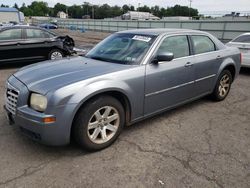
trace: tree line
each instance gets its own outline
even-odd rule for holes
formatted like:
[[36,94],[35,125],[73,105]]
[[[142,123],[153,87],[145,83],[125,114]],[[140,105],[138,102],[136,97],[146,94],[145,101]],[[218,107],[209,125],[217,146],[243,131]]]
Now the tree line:
[[[14,7],[23,12],[25,16],[50,16],[55,17],[60,10],[68,14],[70,18],[79,18],[88,17],[98,19],[111,18],[119,16],[129,11],[134,11],[149,12],[160,18],[170,16],[185,16],[198,17],[198,9],[190,8],[186,6],[176,5],[172,7],[166,7],[168,8],[161,7],[157,5],[150,7],[146,5],[139,7],[135,9],[135,7],[130,5],[126,5],[126,4],[121,7],[116,5],[115,6],[111,6],[107,4],[99,5],[93,5],[87,2],[80,5],[76,5],[68,6],[64,4],[58,3],[53,7],[49,7],[47,3],[42,1],[34,1],[28,6],[24,2],[20,8],[15,2]],[[9,7],[2,4],[1,7]]]

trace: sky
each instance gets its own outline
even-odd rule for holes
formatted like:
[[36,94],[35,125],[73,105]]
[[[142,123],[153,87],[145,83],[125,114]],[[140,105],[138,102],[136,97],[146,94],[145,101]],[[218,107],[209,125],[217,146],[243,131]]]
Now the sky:
[[[58,2],[68,5],[78,4],[83,4],[84,1],[89,2],[93,4],[102,4],[106,3],[110,5],[117,5],[121,6],[125,4],[129,4],[138,7],[139,2],[141,7],[142,6],[146,5],[151,7],[152,6],[157,5],[162,7],[166,7],[175,5],[177,4],[185,6],[189,6],[189,0],[155,0],[151,1],[147,0],[118,0],[120,1],[114,0],[104,0],[106,1],[100,0],[43,0],[43,1],[47,2],[50,7],[52,7]],[[238,11],[245,11],[250,12],[250,0],[192,0],[192,6],[193,8],[197,8],[200,12],[212,12],[221,11],[225,12]],[[28,5],[35,0],[0,0],[0,4],[4,4],[8,5],[13,6],[14,3],[17,3],[20,7],[24,2],[27,6]]]

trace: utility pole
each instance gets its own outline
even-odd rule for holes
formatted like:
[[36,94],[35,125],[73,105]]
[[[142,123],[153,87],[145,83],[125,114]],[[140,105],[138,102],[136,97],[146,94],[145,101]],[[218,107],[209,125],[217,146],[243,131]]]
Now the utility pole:
[[139,10],[140,6],[140,3],[138,3],[138,21],[140,16],[140,15],[139,11],[140,13],[140,8]]
[[94,19],[94,5],[92,5],[92,19]]
[[189,7],[189,20],[191,16],[191,10],[192,0],[189,0],[189,4],[190,2]]

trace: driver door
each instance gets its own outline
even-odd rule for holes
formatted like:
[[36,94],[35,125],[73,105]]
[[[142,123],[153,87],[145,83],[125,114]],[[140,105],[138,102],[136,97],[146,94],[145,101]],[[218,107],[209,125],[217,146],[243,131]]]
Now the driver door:
[[156,51],[154,58],[158,53],[171,52],[174,54],[174,60],[167,62],[150,63],[146,65],[145,92],[145,96],[144,115],[146,116],[165,109],[173,107],[186,101],[189,99],[194,97],[194,77],[195,79],[194,70],[194,58],[190,56],[189,41],[187,35],[176,35],[172,36],[169,36],[164,39],[163,40]]

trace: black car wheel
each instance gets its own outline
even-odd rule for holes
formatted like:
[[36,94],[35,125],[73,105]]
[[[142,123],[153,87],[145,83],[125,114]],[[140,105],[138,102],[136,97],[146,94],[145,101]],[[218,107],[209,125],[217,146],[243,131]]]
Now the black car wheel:
[[63,52],[61,50],[57,49],[52,49],[54,50],[51,50],[48,56],[48,58],[49,60],[62,59],[64,56]]
[[120,102],[116,99],[112,97],[108,96],[101,96],[90,101],[82,108],[80,110],[77,114],[73,126],[73,133],[74,138],[79,145],[88,150],[92,150],[92,151],[104,149],[110,145],[116,140],[123,128],[125,120],[124,109]]
[[230,90],[232,82],[232,75],[230,71],[228,70],[223,70],[218,79],[214,90],[212,94],[213,99],[217,101],[221,101],[225,99],[227,96]]

